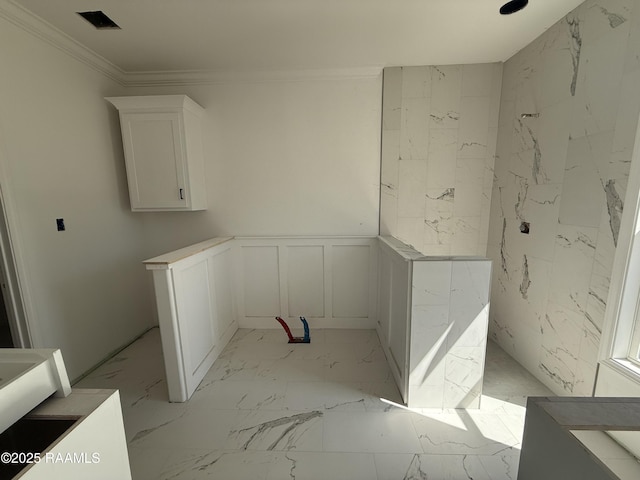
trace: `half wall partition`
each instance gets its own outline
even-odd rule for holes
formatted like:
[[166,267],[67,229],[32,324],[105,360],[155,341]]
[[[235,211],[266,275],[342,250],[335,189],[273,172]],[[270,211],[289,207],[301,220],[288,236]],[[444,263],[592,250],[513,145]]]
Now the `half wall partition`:
[[376,329],[395,380],[406,404],[413,408],[479,408],[487,335],[491,261],[476,257],[427,257],[392,237],[240,237],[213,239],[145,261],[146,267],[153,272],[170,401],[187,401],[237,328],[281,328],[273,317],[294,318],[305,315],[312,328],[355,328]]

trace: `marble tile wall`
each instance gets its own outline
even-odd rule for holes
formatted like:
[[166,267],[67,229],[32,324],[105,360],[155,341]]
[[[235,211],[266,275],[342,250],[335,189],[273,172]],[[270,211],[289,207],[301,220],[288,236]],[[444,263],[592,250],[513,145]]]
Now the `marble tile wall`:
[[502,64],[463,65],[386,68],[384,73],[381,196],[381,234],[394,236],[426,255],[486,255],[486,250],[502,73]]
[[[490,331],[493,338],[510,354],[558,394],[591,395],[608,291],[640,105],[640,0],[588,0],[504,64],[494,181],[491,202],[488,254],[494,261]],[[529,225],[529,234],[521,233],[524,221]],[[523,112],[537,115],[522,119]]]
[[480,408],[487,341],[489,298],[492,262],[488,260],[462,260],[431,259],[413,262],[409,366],[408,406],[420,408]]

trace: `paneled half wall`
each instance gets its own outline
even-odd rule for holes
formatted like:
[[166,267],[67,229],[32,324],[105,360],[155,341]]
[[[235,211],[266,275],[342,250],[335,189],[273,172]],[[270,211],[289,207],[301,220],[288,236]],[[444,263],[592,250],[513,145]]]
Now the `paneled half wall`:
[[375,328],[377,248],[377,239],[369,237],[293,238],[249,238],[235,237],[236,288],[238,313],[238,323],[241,328],[259,328],[280,327],[274,320],[274,316],[295,319],[305,316],[311,327],[330,328]]
[[292,327],[300,329],[299,317],[305,317],[312,330],[319,328],[377,329],[380,341],[404,401],[411,408],[479,408],[487,334],[491,261],[477,257],[427,257],[393,237],[228,237],[208,240],[146,261],[146,267],[153,272],[161,335],[171,401],[187,401],[210,367],[238,328],[281,328],[275,317],[283,317]]

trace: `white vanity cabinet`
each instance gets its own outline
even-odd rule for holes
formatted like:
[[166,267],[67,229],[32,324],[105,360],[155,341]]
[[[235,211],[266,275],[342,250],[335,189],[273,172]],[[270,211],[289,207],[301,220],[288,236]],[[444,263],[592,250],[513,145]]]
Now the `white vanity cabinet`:
[[15,460],[28,463],[23,465],[8,462],[0,466],[0,478],[9,478],[24,480],[56,480],[79,479],[104,480],[132,480],[119,394],[117,390],[75,389],[66,398],[50,398],[29,413],[3,434],[10,436],[10,440],[3,443],[3,451],[12,453]]
[[118,390],[71,389],[61,353],[58,349],[0,349],[0,455],[0,479],[43,480],[87,479],[98,480],[131,480],[131,476],[120,399]]
[[153,96],[106,97],[119,111],[131,206],[132,211],[158,211],[205,210],[207,206],[205,189],[202,129],[203,108],[185,95],[161,95]]

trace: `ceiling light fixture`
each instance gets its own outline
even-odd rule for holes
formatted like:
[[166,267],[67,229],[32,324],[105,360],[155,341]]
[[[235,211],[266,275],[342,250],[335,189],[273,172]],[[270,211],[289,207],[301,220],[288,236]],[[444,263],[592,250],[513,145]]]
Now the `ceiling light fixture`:
[[519,11],[528,5],[528,0],[511,0],[502,6],[498,12],[502,15],[509,15]]
[[102,11],[88,11],[86,12],[75,12],[79,15],[94,26],[97,29],[118,29],[122,28],[119,26]]

